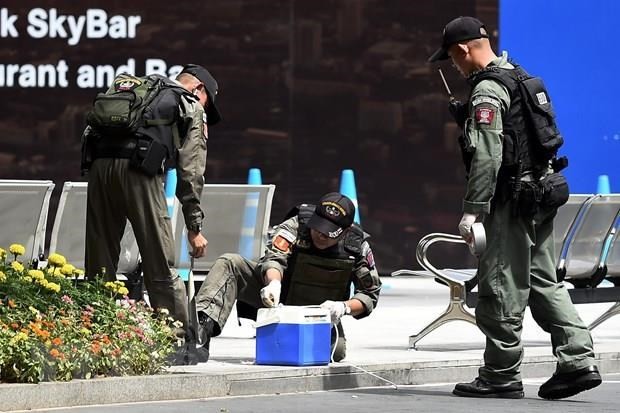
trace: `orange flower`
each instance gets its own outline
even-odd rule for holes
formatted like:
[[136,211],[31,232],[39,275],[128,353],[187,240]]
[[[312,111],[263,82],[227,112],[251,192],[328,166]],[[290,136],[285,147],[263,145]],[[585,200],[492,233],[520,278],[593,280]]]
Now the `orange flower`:
[[121,354],[121,349],[117,347],[117,348],[114,349],[111,353],[112,356],[115,357],[119,357]]
[[8,306],[11,308],[15,308],[16,306],[15,301],[11,299],[9,299],[8,302]]
[[49,351],[50,356],[53,358],[60,358],[58,357],[62,354],[58,350],[54,348]]
[[52,342],[53,345],[58,346],[62,345],[62,338],[58,337],[57,337],[53,339]]
[[61,319],[60,321],[63,326],[67,326],[71,324],[70,320],[69,320],[65,318]]
[[109,345],[111,342],[108,336],[109,335],[104,335],[102,338],[103,343],[107,345]]
[[99,354],[101,351],[101,347],[99,343],[97,342],[93,342],[91,345],[91,350],[93,354]]

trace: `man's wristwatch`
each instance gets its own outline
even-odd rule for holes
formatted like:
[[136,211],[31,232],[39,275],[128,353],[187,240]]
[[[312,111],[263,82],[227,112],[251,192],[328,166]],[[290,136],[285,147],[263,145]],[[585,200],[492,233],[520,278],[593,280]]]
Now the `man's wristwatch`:
[[195,224],[189,227],[188,226],[188,231],[191,231],[196,233],[200,233],[202,228],[202,225],[200,224]]

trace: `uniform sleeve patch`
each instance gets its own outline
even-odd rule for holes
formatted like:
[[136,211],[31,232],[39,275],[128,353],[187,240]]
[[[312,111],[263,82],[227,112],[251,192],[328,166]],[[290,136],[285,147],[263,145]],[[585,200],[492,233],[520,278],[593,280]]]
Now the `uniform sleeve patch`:
[[362,254],[365,258],[366,261],[371,269],[375,267],[374,255],[373,254],[369,244],[366,240],[362,245]]
[[374,268],[375,267],[375,263],[374,256],[371,249],[370,251],[370,248],[366,255],[366,261],[367,261],[370,268]]
[[477,96],[472,102],[472,106],[474,107],[480,104],[485,103],[491,104],[497,108],[500,108],[500,102],[497,100],[493,98],[486,96]]
[[282,236],[278,235],[274,238],[273,242],[273,246],[277,249],[283,252],[288,252],[290,247],[291,243]]
[[496,110],[492,108],[488,107],[483,107],[479,108],[476,108],[475,113],[475,119],[478,124],[484,124],[488,125],[492,124],[496,114]]
[[275,236],[279,236],[283,238],[289,242],[289,243],[293,243],[296,239],[296,235],[286,229],[282,228],[281,228],[276,231]]

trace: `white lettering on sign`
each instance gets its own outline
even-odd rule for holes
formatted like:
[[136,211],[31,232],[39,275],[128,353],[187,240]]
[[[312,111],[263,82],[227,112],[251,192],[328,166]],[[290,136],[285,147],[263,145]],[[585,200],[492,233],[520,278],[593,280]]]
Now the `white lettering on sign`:
[[[33,38],[38,39],[46,37],[67,39],[67,43],[71,46],[77,45],[85,34],[85,38],[98,39],[108,37],[114,39],[136,38],[137,26],[141,23],[141,16],[129,16],[115,15],[109,16],[105,10],[99,9],[88,9],[85,15],[74,16],[58,14],[57,9],[53,8],[48,10],[41,8],[33,8],[28,14],[28,21],[27,32]],[[7,20],[7,30],[14,29],[14,23],[18,16],[9,16],[3,19],[4,14],[8,15],[8,11],[0,14],[0,21]]]
[[83,65],[78,68],[77,73],[76,83],[79,88],[105,88],[111,85],[113,79],[121,73],[126,73],[135,74],[135,59],[129,58],[126,65],[122,65],[116,68],[111,65],[99,65],[95,66],[89,65]]
[[8,8],[0,8],[0,38],[4,38],[9,37],[15,38],[19,37],[18,31],[15,26],[15,22],[17,21],[18,17],[17,15],[10,14]]
[[56,65],[48,64],[42,64],[38,65],[28,64],[21,65],[13,64],[0,64],[0,87],[19,87],[23,88],[42,87],[59,87],[66,88],[69,84],[67,78],[68,66],[65,60],[59,60]]

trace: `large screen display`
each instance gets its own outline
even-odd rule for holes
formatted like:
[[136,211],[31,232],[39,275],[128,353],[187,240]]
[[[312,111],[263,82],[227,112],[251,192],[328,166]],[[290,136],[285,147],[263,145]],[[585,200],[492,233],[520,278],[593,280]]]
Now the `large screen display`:
[[592,193],[597,191],[598,176],[608,175],[612,192],[620,192],[620,114],[618,97],[620,93],[618,67],[620,63],[620,55],[617,51],[617,42],[620,37],[620,2],[613,0],[577,1],[547,0],[501,0],[499,14],[499,46],[532,74],[543,78],[551,96],[558,118],[559,125],[565,139],[565,144],[560,153],[569,156],[570,166],[565,172],[569,180],[572,193]]

